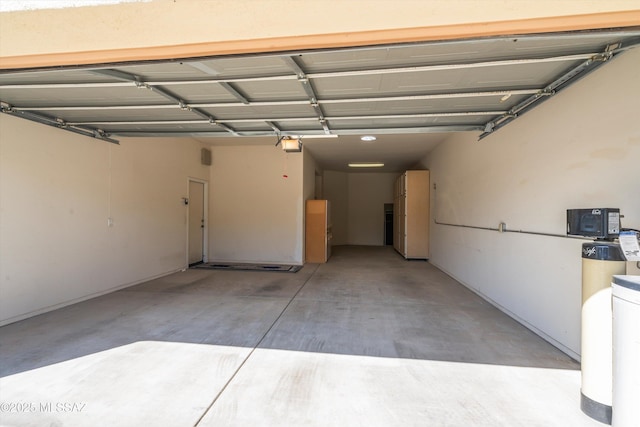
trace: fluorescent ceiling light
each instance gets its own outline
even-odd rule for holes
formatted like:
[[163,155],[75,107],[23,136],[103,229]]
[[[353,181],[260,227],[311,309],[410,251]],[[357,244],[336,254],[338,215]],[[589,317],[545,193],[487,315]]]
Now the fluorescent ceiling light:
[[362,162],[360,163],[349,163],[348,165],[349,167],[358,168],[377,167],[383,167],[385,163],[375,162]]
[[[313,139],[332,138],[338,138],[338,135],[334,134],[320,134],[316,135],[301,135],[297,136],[297,138],[304,139]],[[295,135],[291,137],[295,138]]]
[[375,141],[377,138],[374,136],[370,135],[366,135],[359,138],[363,141],[368,142]]

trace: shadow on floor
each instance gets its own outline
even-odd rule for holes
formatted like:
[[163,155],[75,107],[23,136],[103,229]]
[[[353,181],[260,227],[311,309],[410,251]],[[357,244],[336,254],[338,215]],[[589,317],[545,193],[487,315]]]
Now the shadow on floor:
[[405,261],[389,247],[336,247],[329,263],[319,265],[309,264],[297,273],[211,270],[193,269],[161,278],[5,326],[0,329],[0,377],[72,359],[140,341],[158,341],[207,344],[250,348],[254,347],[309,352],[564,369],[580,369],[576,362],[427,262]]

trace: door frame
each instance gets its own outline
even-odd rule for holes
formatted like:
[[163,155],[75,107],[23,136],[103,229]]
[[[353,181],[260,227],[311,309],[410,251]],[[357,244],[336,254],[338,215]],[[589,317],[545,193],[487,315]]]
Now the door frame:
[[[204,213],[203,244],[202,253],[203,251],[203,262],[208,262],[209,222],[209,200],[208,181],[197,178],[188,177],[186,187],[187,198],[189,201],[191,197],[190,190],[190,182],[195,182],[203,184],[203,209]],[[189,210],[191,206],[189,202],[187,206],[185,222],[186,224],[186,236],[185,261],[188,269],[189,264],[189,233],[190,219]]]

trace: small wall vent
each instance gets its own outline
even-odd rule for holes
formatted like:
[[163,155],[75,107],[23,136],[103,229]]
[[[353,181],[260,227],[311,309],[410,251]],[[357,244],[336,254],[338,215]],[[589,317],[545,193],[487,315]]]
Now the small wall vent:
[[201,164],[203,165],[210,166],[212,163],[212,155],[211,150],[210,150],[206,148],[202,148],[201,151]]

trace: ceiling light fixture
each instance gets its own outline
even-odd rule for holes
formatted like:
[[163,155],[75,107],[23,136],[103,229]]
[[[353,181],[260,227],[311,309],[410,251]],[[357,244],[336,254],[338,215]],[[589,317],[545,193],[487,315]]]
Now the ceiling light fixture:
[[362,162],[360,163],[349,163],[348,166],[354,168],[359,168],[378,167],[383,167],[385,163],[377,162]]
[[362,141],[369,142],[375,141],[377,138],[375,136],[369,135],[365,135],[360,138]]

